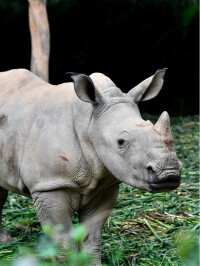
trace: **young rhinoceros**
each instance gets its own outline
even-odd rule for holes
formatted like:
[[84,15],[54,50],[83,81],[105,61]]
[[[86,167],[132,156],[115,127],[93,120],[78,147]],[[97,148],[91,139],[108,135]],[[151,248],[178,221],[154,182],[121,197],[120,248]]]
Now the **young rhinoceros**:
[[[65,244],[70,241],[69,231],[72,225],[71,218],[74,212],[78,212],[80,222],[87,226],[87,234],[83,246],[93,254],[96,265],[101,265],[101,234],[102,228],[114,205],[118,194],[119,183],[124,182],[134,187],[152,192],[158,192],[169,191],[178,187],[180,183],[180,177],[181,165],[173,148],[169,117],[167,112],[163,112],[155,125],[142,119],[138,107],[138,102],[152,99],[158,94],[163,84],[165,69],[158,70],[155,75],[145,80],[125,94],[105,75],[98,73],[94,73],[89,77],[82,74],[72,75],[74,84],[70,82],[55,86],[46,83],[27,70],[20,69],[0,73],[0,214],[6,200],[8,191],[14,192],[32,198],[39,220],[42,225],[49,223],[54,227],[58,224],[64,225],[65,233],[59,233],[53,230],[53,236],[56,241],[61,241]],[[0,242],[12,241],[11,237],[3,230],[0,223]]]

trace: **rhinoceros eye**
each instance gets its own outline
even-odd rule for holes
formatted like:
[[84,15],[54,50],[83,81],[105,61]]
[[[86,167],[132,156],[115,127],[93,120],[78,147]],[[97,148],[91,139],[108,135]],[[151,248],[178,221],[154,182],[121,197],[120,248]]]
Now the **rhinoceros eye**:
[[130,137],[128,132],[126,131],[124,131],[119,134],[121,135],[119,135],[117,140],[118,148],[120,151],[121,152],[125,153],[129,146],[129,141]]
[[124,139],[118,139],[118,144],[120,147],[124,145],[125,141]]

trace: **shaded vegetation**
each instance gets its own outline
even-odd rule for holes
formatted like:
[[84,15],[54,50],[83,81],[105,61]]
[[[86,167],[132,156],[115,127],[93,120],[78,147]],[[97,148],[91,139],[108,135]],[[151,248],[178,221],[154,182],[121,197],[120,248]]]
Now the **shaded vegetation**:
[[[179,159],[183,162],[182,179],[181,186],[175,191],[168,193],[151,194],[147,192],[140,191],[122,183],[120,187],[120,192],[117,203],[111,217],[109,217],[103,230],[103,262],[109,265],[182,265],[198,266],[198,249],[197,245],[199,226],[200,226],[198,212],[199,202],[198,187],[198,178],[199,174],[198,165],[198,116],[171,118],[172,130],[176,149]],[[42,250],[46,252],[44,241],[39,249],[35,248],[40,236],[43,235],[34,210],[32,201],[24,197],[9,193],[9,198],[3,212],[3,220],[5,228],[15,238],[14,242],[0,245],[0,265],[10,265],[11,261],[22,251],[22,247],[30,248],[35,254],[40,255],[41,261],[41,265],[52,265],[51,260],[47,260],[41,256]],[[146,115],[145,118],[156,122],[157,117]],[[74,223],[78,219],[74,217]]]

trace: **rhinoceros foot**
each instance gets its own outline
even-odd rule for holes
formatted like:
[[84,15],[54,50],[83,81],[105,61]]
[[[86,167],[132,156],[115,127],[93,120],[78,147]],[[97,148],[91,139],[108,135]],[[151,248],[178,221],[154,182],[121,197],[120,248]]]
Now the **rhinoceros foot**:
[[0,233],[0,243],[8,243],[13,241],[14,240],[7,232],[3,231],[1,232]]

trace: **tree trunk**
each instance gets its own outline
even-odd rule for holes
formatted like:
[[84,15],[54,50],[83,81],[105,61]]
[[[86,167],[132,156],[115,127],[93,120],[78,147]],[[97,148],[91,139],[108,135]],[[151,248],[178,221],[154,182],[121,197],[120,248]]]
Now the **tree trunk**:
[[44,80],[47,81],[49,80],[49,63],[50,41],[50,37],[49,26],[46,8],[46,0],[28,0],[29,2],[29,24],[31,36],[32,51],[31,56],[31,71],[38,76]]

